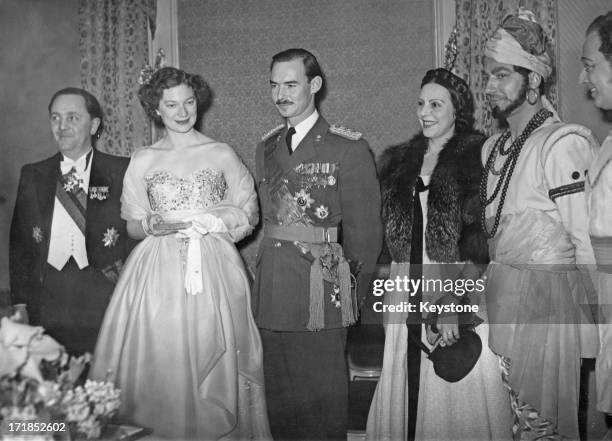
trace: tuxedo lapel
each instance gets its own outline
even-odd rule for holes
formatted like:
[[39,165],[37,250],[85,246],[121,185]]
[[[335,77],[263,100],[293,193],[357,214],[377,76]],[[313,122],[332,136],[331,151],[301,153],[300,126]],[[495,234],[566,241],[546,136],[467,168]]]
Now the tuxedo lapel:
[[41,257],[46,260],[48,254],[50,235],[51,231],[57,183],[61,174],[60,169],[61,154],[59,152],[48,161],[38,164],[35,169],[36,174],[35,179],[38,183],[35,187],[37,193],[36,197],[40,214],[41,230],[47,234],[43,234],[43,248],[41,253]]

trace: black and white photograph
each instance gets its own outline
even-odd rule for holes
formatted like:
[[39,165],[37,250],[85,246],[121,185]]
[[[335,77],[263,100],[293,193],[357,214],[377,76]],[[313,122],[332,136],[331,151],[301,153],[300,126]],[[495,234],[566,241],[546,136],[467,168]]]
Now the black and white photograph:
[[612,441],[612,3],[601,0],[0,0],[0,150],[3,156],[0,175],[0,441],[162,440],[359,441]]

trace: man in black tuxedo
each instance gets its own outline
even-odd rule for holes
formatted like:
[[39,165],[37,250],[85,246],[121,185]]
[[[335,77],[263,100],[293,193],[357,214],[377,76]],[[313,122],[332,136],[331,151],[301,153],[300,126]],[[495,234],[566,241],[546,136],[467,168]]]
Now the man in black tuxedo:
[[102,110],[96,98],[87,91],[77,88],[66,88],[55,93],[49,104],[50,129],[60,152],[42,161],[26,165],[22,168],[10,233],[10,282],[13,305],[26,304],[31,324],[42,326],[72,353],[93,352],[99,327],[122,265],[133,245],[126,232],[126,223],[120,216],[120,200],[124,175],[130,159],[107,155],[94,149],[94,143],[103,129]]

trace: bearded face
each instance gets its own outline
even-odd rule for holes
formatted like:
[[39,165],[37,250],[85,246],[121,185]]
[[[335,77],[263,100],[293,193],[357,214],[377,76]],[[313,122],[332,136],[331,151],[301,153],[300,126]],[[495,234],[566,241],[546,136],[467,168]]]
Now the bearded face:
[[528,91],[527,82],[523,76],[523,82],[517,94],[517,96],[513,99],[508,98],[505,102],[496,101],[496,105],[492,105],[492,113],[495,119],[506,119],[510,115],[517,109],[526,101],[527,91]]
[[521,73],[517,72],[512,65],[498,62],[491,58],[485,57],[485,74],[487,79],[486,92],[492,111],[494,117],[500,119],[505,119],[525,103],[528,89],[528,81]]

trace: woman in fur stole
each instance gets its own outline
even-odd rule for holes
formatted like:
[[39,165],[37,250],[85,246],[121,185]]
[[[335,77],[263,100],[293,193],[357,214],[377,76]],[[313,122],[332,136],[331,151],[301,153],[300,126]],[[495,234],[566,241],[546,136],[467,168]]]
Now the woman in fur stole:
[[[379,165],[386,243],[392,259],[390,279],[437,280],[456,282],[460,279],[472,279],[475,283],[488,261],[487,243],[479,227],[479,205],[478,190],[481,171],[480,153],[485,137],[473,129],[473,99],[468,86],[463,80],[444,69],[429,70],[422,81],[417,107],[417,115],[423,131],[407,142],[387,149],[380,158]],[[437,376],[430,361],[414,342],[409,342],[408,334],[421,339],[429,347],[451,345],[461,338],[456,314],[444,315],[437,320],[430,315],[424,326],[420,304],[438,304],[460,298],[437,289],[425,289],[415,293],[398,284],[393,292],[385,291],[384,305],[402,305],[407,301],[415,306],[415,311],[385,312],[385,346],[382,372],[369,413],[366,438],[373,440],[449,440],[454,439],[487,440],[510,439],[511,416],[509,404],[500,378],[497,358],[488,348],[484,292],[475,290],[461,299],[479,307],[478,315],[471,317],[475,324],[485,321],[474,328],[482,341],[482,352],[476,365],[468,375],[458,382],[450,383]]]

